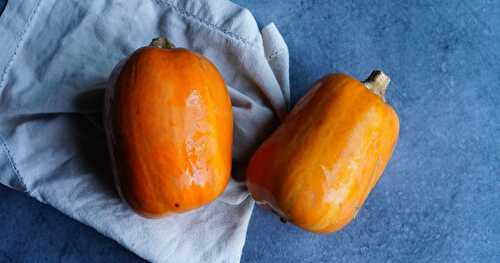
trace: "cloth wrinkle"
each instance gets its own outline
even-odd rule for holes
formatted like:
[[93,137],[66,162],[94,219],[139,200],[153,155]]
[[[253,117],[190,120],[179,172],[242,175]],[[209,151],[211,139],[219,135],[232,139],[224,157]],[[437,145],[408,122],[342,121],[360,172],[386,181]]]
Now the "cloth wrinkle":
[[23,188],[23,191],[28,192],[27,186],[26,185],[20,174],[18,169],[14,161],[14,157],[11,153],[7,144],[2,135],[0,133],[0,139],[4,153],[6,155],[11,168],[12,168],[19,182]]
[[[24,38],[29,28],[34,17],[35,17],[41,2],[41,0],[38,0],[38,1],[29,17],[24,29],[21,33],[19,37],[19,40],[17,40],[17,44],[9,60],[8,61],[1,78],[0,79],[0,90],[1,88],[0,100],[3,100],[4,96],[3,96],[5,89],[4,85],[6,80],[6,76],[17,54],[18,50],[23,43]],[[4,14],[5,12],[7,10],[4,10]]]
[[218,27],[217,25],[208,22],[180,7],[171,1],[165,0],[153,0],[159,5],[166,5],[168,6],[186,18],[194,20],[208,28],[217,32],[221,33],[225,35],[231,39],[241,43],[245,45],[252,46],[252,42],[249,40],[244,38],[239,35],[232,32],[226,29]]

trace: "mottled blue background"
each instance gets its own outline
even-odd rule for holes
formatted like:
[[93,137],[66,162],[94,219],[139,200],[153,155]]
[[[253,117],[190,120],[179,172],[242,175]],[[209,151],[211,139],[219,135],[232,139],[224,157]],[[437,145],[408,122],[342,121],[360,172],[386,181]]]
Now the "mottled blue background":
[[[500,3],[496,0],[460,1],[325,1],[280,1],[236,0],[250,9],[261,25],[275,21],[290,49],[292,94],[295,101],[304,93],[314,80],[329,72],[343,71],[362,79],[374,68],[382,68],[393,78],[387,97],[401,117],[401,132],[399,144],[385,173],[352,224],[336,234],[321,236],[307,233],[289,224],[281,224],[277,217],[259,208],[254,209],[241,262],[500,262]],[[22,194],[0,186],[0,262],[141,262],[139,258],[93,230]]]

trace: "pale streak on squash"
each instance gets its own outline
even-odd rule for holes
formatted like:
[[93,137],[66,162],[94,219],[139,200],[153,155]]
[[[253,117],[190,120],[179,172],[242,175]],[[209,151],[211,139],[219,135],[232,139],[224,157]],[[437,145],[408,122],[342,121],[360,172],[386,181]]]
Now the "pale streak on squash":
[[329,75],[321,79],[305,97],[301,99],[281,125],[260,147],[251,159],[247,173],[247,184],[252,195],[258,202],[270,207],[279,215],[309,231],[320,233],[329,233],[340,229],[353,219],[380,177],[393,151],[399,132],[399,122],[396,112],[382,99],[390,79],[380,71],[375,71],[363,84],[349,76],[342,74]]

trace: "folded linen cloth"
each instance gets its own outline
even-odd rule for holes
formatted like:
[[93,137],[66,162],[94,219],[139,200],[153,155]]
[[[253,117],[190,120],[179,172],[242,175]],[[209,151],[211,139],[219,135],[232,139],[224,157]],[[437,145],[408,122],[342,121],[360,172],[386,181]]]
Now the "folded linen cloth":
[[[27,193],[38,200],[48,204],[116,241],[145,259],[156,262],[239,262],[249,220],[254,203],[242,183],[246,163],[251,153],[284,114],[290,97],[288,78],[288,49],[273,23],[264,27],[261,33],[250,11],[224,0],[180,1],[161,0],[129,1],[28,0],[24,1],[9,1],[0,19],[0,164],[0,183]],[[156,220],[145,219],[133,213],[119,197],[113,187],[111,172],[101,118],[103,92],[108,77],[114,65],[136,49],[149,43],[152,38],[162,35],[167,37],[178,46],[194,50],[208,57],[220,70],[230,90],[234,116],[233,177],[240,180],[232,180],[222,196],[210,204],[194,211]]]

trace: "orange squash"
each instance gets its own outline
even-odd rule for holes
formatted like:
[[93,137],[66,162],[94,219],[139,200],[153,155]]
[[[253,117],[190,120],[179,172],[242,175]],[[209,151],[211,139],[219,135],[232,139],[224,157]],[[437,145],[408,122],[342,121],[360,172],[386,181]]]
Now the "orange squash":
[[375,71],[364,83],[344,74],[335,74],[324,77],[299,102],[278,128],[260,147],[252,157],[247,172],[247,185],[254,199],[272,210],[283,218],[292,222],[306,230],[318,233],[329,233],[339,230],[351,221],[355,216],[381,175],[393,152],[399,133],[399,119],[392,107],[384,102],[384,93],[389,81],[388,77],[380,71]]
[[233,130],[231,101],[222,77],[215,66],[206,57],[183,48],[174,48],[165,38],[154,39],[151,46],[141,48],[136,51],[114,70],[110,79],[112,83],[106,92],[105,123],[115,180],[119,193],[135,211],[146,217],[159,217],[174,213],[179,213],[199,207],[212,201],[224,191],[230,177],[232,137]]

